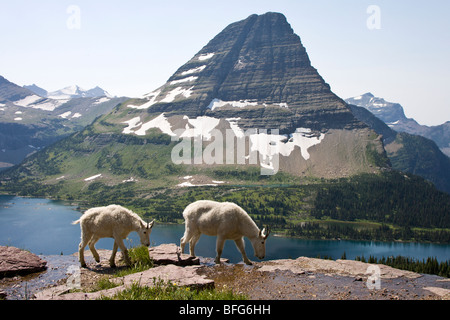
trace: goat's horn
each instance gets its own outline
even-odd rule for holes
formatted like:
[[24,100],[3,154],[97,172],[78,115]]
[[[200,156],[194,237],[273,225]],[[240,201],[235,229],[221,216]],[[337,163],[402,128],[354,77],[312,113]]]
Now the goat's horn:
[[264,238],[267,238],[269,236],[270,232],[270,228],[268,225],[266,229],[265,227],[266,230],[265,231]]

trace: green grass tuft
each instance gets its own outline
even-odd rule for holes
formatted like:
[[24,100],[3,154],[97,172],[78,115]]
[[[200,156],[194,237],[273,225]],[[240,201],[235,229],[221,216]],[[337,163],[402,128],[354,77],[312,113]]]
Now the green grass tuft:
[[119,271],[114,275],[117,277],[122,277],[134,273],[141,272],[154,267],[153,260],[150,258],[148,248],[145,246],[139,246],[128,249],[128,253],[131,263],[130,267]]
[[101,300],[247,300],[246,296],[242,294],[236,294],[229,290],[223,290],[211,289],[199,290],[188,287],[180,287],[170,281],[166,282],[160,279],[154,279],[153,286],[149,287],[140,285],[139,283],[134,283],[128,288],[111,297],[102,297]]

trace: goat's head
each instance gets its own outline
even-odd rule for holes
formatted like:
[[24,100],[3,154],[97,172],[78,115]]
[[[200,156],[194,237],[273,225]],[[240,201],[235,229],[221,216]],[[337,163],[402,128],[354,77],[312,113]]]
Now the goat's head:
[[251,242],[254,249],[255,256],[260,259],[263,259],[265,256],[265,246],[266,240],[270,234],[270,230],[265,228],[264,227],[261,231],[260,229],[258,236],[252,239]]
[[140,229],[136,232],[139,234],[141,244],[147,246],[147,248],[150,244],[149,236],[150,236],[152,230],[153,224],[154,226],[154,221],[149,222],[145,223],[146,222],[141,221],[140,225]]

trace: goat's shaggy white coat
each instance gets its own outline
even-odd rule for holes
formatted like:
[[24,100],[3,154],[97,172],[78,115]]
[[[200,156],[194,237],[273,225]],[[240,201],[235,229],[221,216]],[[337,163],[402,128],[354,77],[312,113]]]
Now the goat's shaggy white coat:
[[149,238],[154,222],[146,223],[135,213],[130,210],[118,205],[110,205],[106,207],[91,208],[84,213],[79,220],[73,222],[74,225],[80,223],[81,231],[81,241],[79,245],[79,259],[82,267],[86,267],[84,256],[84,248],[88,245],[96,261],[99,263],[100,259],[95,247],[95,243],[101,238],[114,238],[114,242],[113,251],[110,260],[111,267],[115,267],[115,255],[119,246],[123,254],[125,261],[129,266],[130,262],[127,249],[123,242],[130,232],[135,231],[139,234],[142,245],[149,246],[150,244]]
[[217,256],[214,261],[219,264],[224,245],[225,240],[229,239],[234,241],[246,264],[251,264],[245,252],[245,243],[243,237],[248,237],[254,249],[256,257],[263,259],[265,255],[265,242],[268,236],[264,228],[262,232],[247,213],[240,207],[234,203],[226,202],[221,203],[207,200],[200,200],[188,205],[183,212],[183,216],[185,220],[185,232],[180,241],[181,252],[183,253],[186,243],[189,241],[190,255],[195,257],[195,246],[201,235],[202,234],[213,236],[217,236],[216,247]]

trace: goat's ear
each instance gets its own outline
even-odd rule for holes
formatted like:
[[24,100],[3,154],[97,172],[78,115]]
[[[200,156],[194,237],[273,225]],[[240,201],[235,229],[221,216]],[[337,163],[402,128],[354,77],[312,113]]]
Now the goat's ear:
[[154,220],[152,221],[151,222],[147,224],[147,229],[148,229],[152,228],[154,224]]

